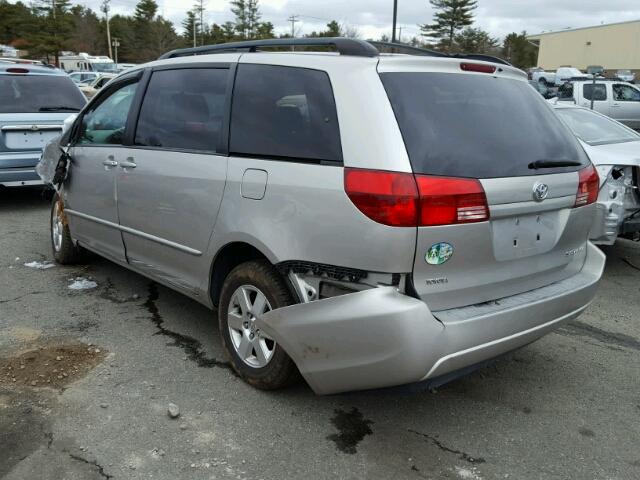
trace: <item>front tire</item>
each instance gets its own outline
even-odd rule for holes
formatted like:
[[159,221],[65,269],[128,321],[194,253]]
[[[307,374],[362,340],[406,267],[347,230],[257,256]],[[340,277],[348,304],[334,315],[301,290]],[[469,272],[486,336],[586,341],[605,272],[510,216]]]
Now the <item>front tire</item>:
[[83,257],[83,252],[81,248],[75,245],[72,240],[66,216],[64,212],[64,203],[57,192],[53,197],[50,220],[50,234],[53,256],[56,262],[63,265],[75,264],[80,263]]
[[218,307],[218,318],[223,347],[235,371],[249,384],[262,390],[275,390],[290,384],[298,378],[297,367],[283,349],[270,337],[256,327],[255,320],[268,311],[290,305],[294,303],[291,293],[282,277],[267,261],[256,260],[243,263],[230,272],[224,282]]

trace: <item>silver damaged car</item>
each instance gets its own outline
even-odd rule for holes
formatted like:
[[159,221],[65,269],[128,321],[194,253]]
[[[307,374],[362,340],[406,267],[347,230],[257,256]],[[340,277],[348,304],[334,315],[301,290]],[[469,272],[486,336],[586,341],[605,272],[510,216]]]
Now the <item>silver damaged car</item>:
[[[529,85],[525,74],[498,58],[450,56],[423,50],[420,55],[386,54],[363,40],[341,39],[284,39],[200,47],[170,52],[156,61],[135,67],[117,77],[95,96],[60,141],[68,169],[53,203],[51,218],[52,246],[58,263],[78,262],[87,249],[215,309],[223,343],[234,369],[250,384],[267,390],[283,387],[301,375],[319,395],[420,382],[441,384],[491,359],[528,344],[581,313],[594,297],[606,257],[588,241],[598,190],[598,175],[577,140]],[[42,161],[57,162],[62,155],[54,147],[52,158]],[[293,46],[304,45],[308,51],[288,51]]]

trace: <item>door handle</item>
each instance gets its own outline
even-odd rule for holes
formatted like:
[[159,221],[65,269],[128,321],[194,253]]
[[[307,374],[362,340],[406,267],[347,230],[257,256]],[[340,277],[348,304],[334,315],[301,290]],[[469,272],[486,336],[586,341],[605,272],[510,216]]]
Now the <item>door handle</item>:
[[133,157],[127,157],[126,161],[120,162],[119,166],[124,169],[130,168],[132,169],[137,167],[137,165],[135,162]]
[[610,106],[614,107],[620,107],[620,104],[615,103]]
[[109,155],[106,160],[103,161],[102,164],[107,167],[114,167],[118,165],[118,162],[113,159],[115,158],[111,155]]

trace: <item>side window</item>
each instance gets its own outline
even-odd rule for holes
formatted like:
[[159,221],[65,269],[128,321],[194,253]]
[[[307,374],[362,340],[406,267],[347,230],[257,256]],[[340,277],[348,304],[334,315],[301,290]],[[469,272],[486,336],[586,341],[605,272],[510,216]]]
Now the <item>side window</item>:
[[558,88],[558,96],[559,100],[573,100],[574,98],[574,87],[572,83],[565,83]]
[[342,156],[338,123],[334,97],[329,78],[325,72],[310,69],[263,65],[242,64],[238,66],[232,109],[230,133],[230,153],[266,157],[336,161],[342,161]]
[[152,75],[142,104],[135,135],[135,145],[174,149],[183,149],[216,152],[222,129],[229,70],[225,68],[189,68],[183,69],[155,71]]
[[629,85],[619,84],[613,84],[613,96],[615,101],[623,101],[640,102],[640,91],[633,87]]
[[583,94],[584,98],[588,100],[601,101],[606,101],[607,99],[606,84],[591,84],[583,83]]
[[138,84],[137,82],[128,84],[113,92],[95,108],[83,116],[77,144],[121,144],[125,129],[128,114]]

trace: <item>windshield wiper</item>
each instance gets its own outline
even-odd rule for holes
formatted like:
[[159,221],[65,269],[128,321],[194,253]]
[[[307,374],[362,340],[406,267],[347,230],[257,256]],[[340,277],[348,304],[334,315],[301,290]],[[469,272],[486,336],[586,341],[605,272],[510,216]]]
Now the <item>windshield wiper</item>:
[[80,110],[79,108],[70,106],[47,106],[45,107],[40,107],[39,110],[41,112],[46,112],[65,111],[74,111],[76,112]]
[[575,167],[580,166],[583,164],[577,161],[563,160],[538,160],[529,164],[528,167],[530,169],[544,169],[548,168],[571,167]]

